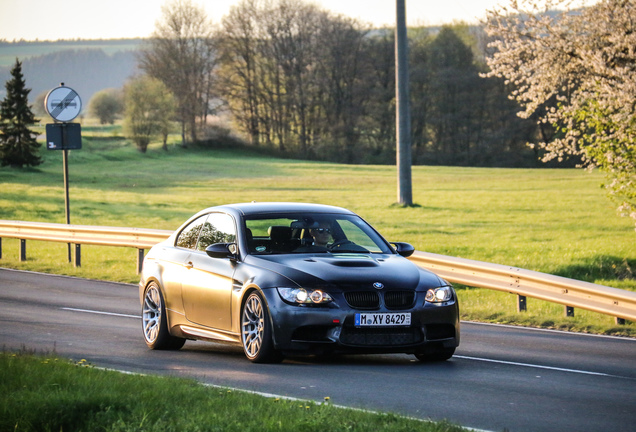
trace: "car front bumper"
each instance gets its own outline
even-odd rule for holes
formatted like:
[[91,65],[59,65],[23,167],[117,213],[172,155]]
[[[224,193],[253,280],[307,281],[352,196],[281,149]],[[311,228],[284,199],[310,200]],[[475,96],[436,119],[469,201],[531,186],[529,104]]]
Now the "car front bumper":
[[[456,297],[451,301],[439,304],[429,303],[424,300],[424,293],[418,293],[414,305],[410,308],[397,311],[384,308],[369,310],[352,309],[342,298],[335,298],[334,303],[319,307],[290,305],[282,300],[275,288],[264,292],[271,316],[275,348],[287,353],[309,353],[314,354],[333,353],[418,353],[432,346],[451,348],[458,346],[460,338],[459,312]],[[409,326],[360,327],[355,325],[355,313],[395,313],[411,313],[411,322]]]

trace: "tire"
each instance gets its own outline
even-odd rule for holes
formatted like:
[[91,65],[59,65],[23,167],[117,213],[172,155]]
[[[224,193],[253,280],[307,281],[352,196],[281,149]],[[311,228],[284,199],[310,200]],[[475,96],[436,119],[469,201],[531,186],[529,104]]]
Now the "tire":
[[248,297],[243,306],[241,313],[241,340],[244,352],[247,358],[254,363],[277,363],[283,361],[283,355],[274,348],[271,325],[268,309],[260,293],[254,290]]
[[142,311],[142,328],[145,342],[150,349],[157,350],[179,350],[184,344],[186,339],[173,336],[169,333],[163,296],[158,286],[155,282],[151,282],[145,289]]
[[449,359],[454,355],[456,348],[454,347],[450,348],[442,347],[434,347],[421,352],[415,354],[417,359],[423,362],[436,362],[445,361]]

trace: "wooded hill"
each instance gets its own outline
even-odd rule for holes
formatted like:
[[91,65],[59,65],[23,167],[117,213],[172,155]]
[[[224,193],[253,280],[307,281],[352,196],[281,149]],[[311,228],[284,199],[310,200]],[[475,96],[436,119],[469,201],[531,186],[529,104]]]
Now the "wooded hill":
[[[0,42],[0,82],[5,83],[10,77],[9,71],[17,58],[23,63],[22,68],[27,87],[31,89],[30,98],[32,104],[38,96],[60,85],[61,82],[77,91],[85,107],[94,93],[106,88],[120,88],[128,78],[136,72],[137,58],[137,50],[141,43],[141,39],[122,39],[120,40],[96,40],[15,42]],[[3,84],[0,88],[0,98],[4,97],[5,89]]]

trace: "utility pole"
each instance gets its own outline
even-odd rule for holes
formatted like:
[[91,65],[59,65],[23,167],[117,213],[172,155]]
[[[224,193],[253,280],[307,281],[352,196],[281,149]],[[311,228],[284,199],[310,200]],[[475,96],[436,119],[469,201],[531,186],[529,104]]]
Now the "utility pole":
[[396,32],[395,36],[396,68],[396,123],[398,186],[398,203],[404,206],[413,206],[411,167],[412,163],[411,152],[411,131],[409,97],[408,47],[406,28],[406,21],[405,0],[396,0]]

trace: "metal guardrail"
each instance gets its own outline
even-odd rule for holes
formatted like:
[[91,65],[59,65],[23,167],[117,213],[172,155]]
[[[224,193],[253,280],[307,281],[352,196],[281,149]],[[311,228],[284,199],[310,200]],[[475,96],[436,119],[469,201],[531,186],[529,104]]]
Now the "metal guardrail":
[[416,251],[410,258],[414,263],[423,268],[430,270],[448,281],[474,287],[486,288],[531,297],[572,307],[576,307],[617,317],[618,321],[626,319],[636,321],[636,292],[629,291],[514,267]]
[[[619,320],[629,319],[636,322],[636,292],[628,291],[514,267],[416,251],[410,258],[416,265],[432,271],[448,281],[474,287],[486,288],[516,294],[525,299],[525,296],[614,316]],[[25,259],[25,244],[26,239],[69,243],[138,248],[138,272],[141,268],[144,250],[167,238],[173,231],[150,229],[78,225],[0,220],[0,238],[14,238],[22,240],[20,256]]]
[[[137,264],[137,271],[140,272],[143,260],[144,250],[166,239],[173,231],[150,229],[100,226],[72,225],[53,223],[29,222],[20,221],[0,220],[0,238],[16,238],[21,240],[20,249],[20,261],[26,260],[26,240],[34,240],[72,243],[76,245],[75,256],[75,265],[79,267],[81,262],[79,245],[85,244],[106,246],[129,247],[138,249]],[[0,259],[1,257],[1,242],[0,244]]]
[[146,249],[166,239],[173,231],[149,229],[100,226],[72,225],[53,223],[29,222],[4,220],[0,220],[0,237],[4,237],[82,244],[129,247],[141,249]]

